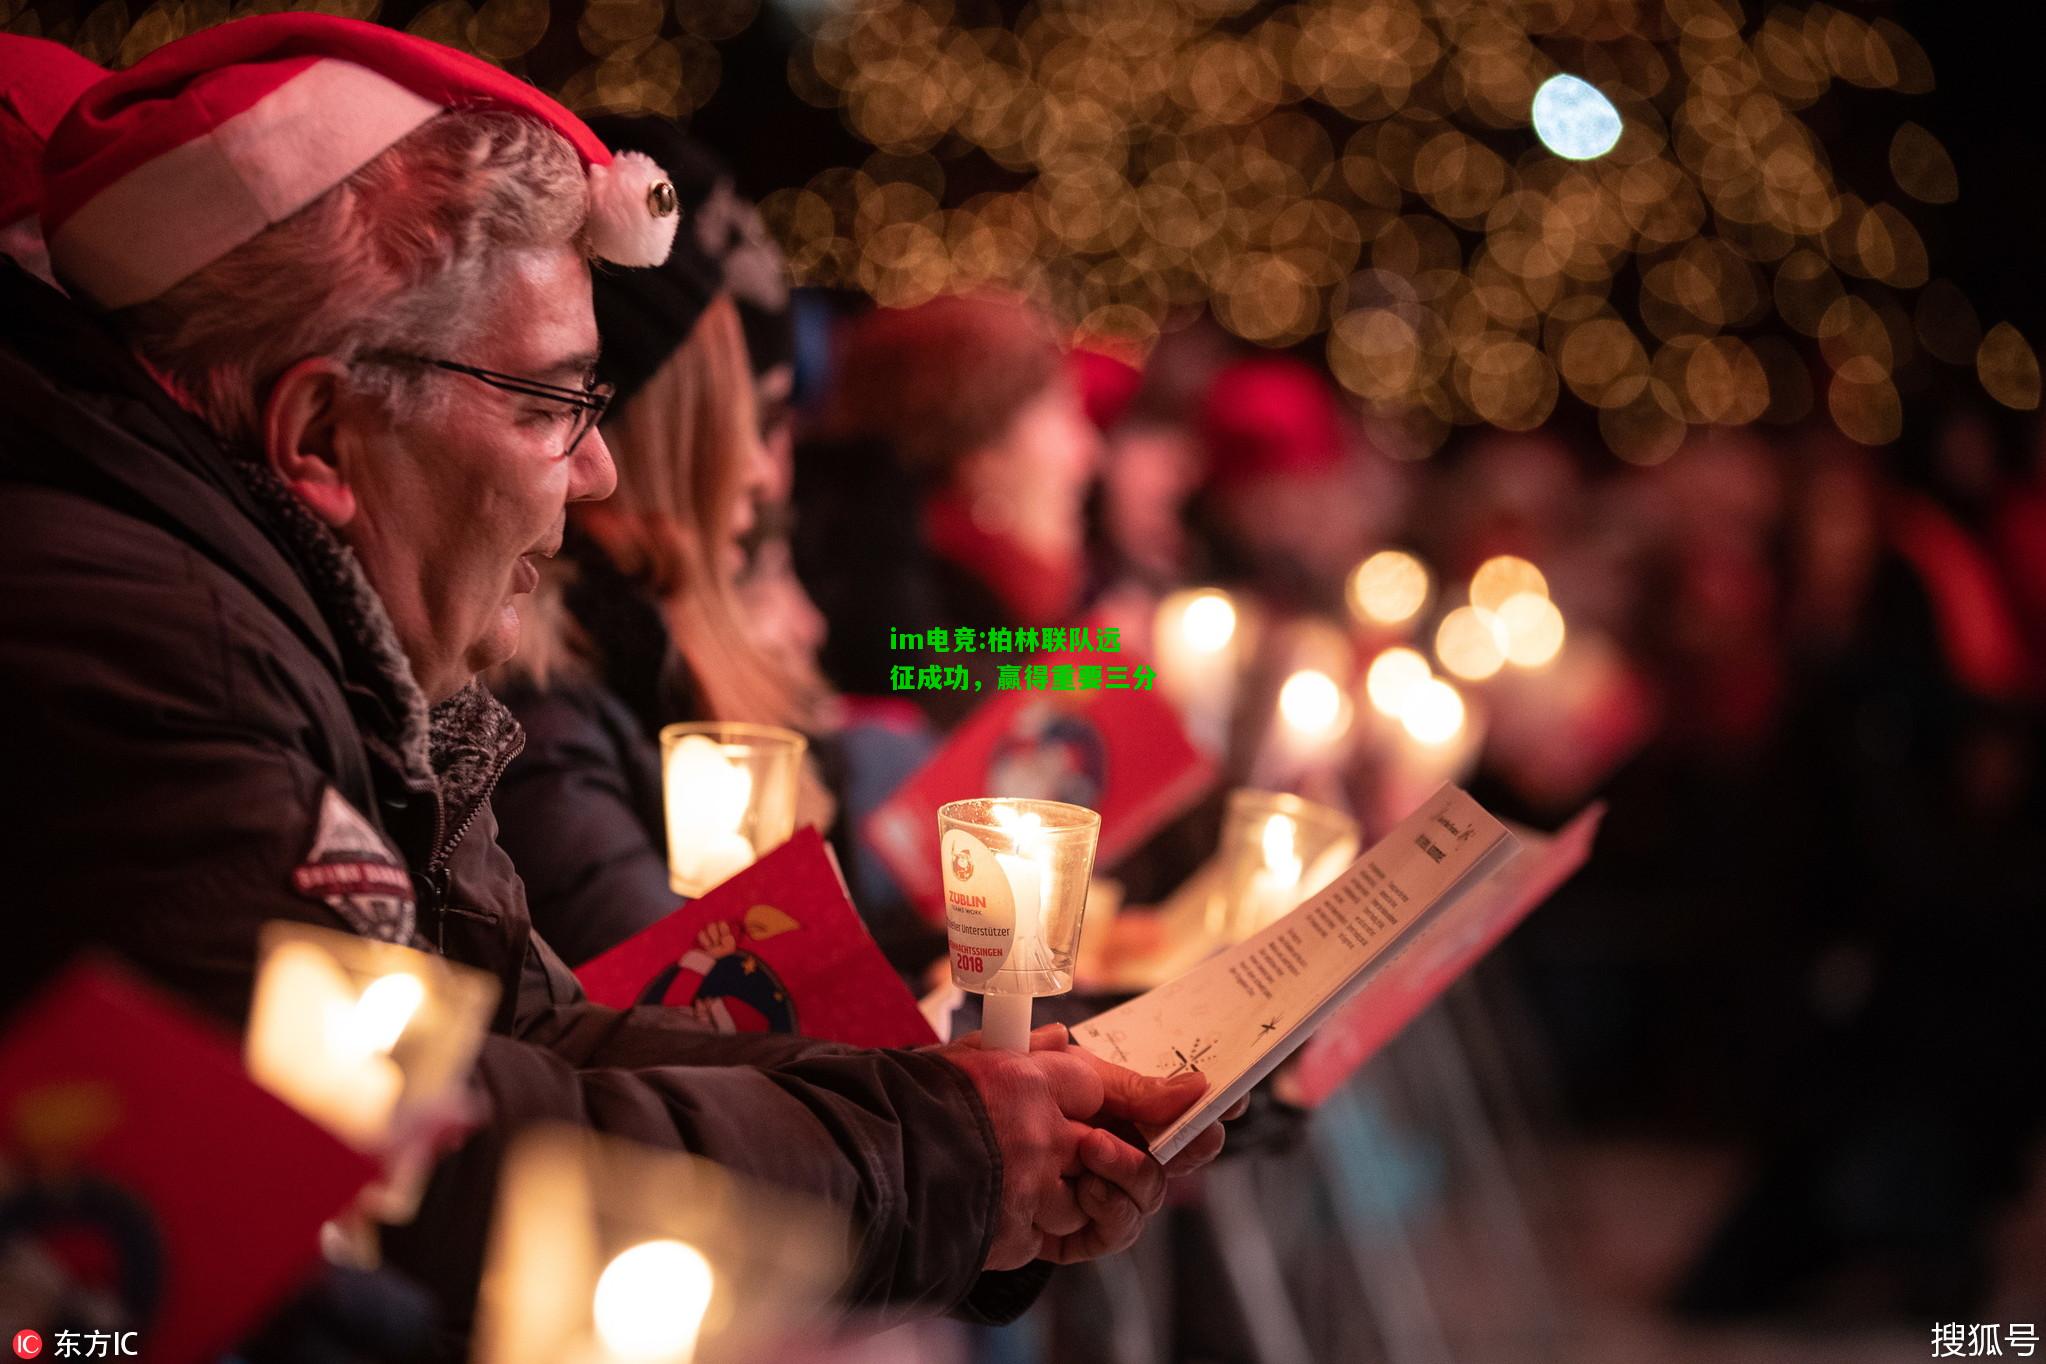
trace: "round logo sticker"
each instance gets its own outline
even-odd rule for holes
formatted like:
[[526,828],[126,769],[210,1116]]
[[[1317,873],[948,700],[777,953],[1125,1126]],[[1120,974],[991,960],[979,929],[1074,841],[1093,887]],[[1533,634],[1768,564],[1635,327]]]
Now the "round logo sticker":
[[33,1359],[40,1355],[42,1350],[42,1342],[38,1333],[32,1330],[21,1330],[15,1334],[13,1341],[14,1352],[22,1359]]
[[963,988],[981,988],[999,971],[1009,955],[1015,926],[1015,903],[1008,879],[995,859],[995,853],[965,829],[947,830],[942,846],[943,884],[953,981]]

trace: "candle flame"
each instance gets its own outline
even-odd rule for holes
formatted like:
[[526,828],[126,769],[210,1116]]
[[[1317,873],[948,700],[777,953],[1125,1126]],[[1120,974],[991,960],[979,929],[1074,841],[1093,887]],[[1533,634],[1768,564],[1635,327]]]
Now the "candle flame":
[[1226,648],[1234,637],[1238,622],[1237,612],[1231,599],[1225,593],[1210,590],[1199,593],[1189,600],[1181,616],[1181,630],[1186,643],[1193,650],[1203,653],[1217,653]]
[[594,1291],[593,1316],[596,1331],[605,1348],[622,1360],[684,1364],[694,1355],[698,1335],[710,1304],[715,1280],[710,1262],[698,1249],[678,1240],[664,1239],[641,1242],[618,1254],[600,1274]]
[[1017,852],[1040,860],[1045,841],[1043,818],[1037,812],[1021,810],[1011,805],[994,803],[991,812],[994,823],[1012,838]]
[[1455,609],[1443,618],[1436,635],[1436,651],[1444,667],[1459,677],[1479,682],[1496,674],[1506,662],[1508,646],[1507,631],[1499,616],[1489,609],[1464,605]]
[[1281,879],[1290,882],[1298,882],[1303,865],[1297,850],[1298,824],[1293,818],[1282,813],[1275,813],[1268,818],[1263,828],[1261,840],[1265,866]]
[[1523,592],[1508,598],[1500,607],[1497,618],[1505,638],[1504,659],[1519,667],[1538,668],[1550,663],[1561,650],[1565,636],[1564,620],[1560,611],[1548,597],[1539,594]]
[[1342,692],[1333,679],[1317,669],[1303,669],[1292,674],[1281,687],[1278,704],[1281,716],[1289,727],[1302,736],[1312,739],[1330,739],[1343,727]]
[[1432,747],[1447,743],[1463,730],[1465,723],[1465,706],[1461,696],[1451,684],[1439,678],[1431,680],[1418,689],[1400,718],[1407,732],[1418,742]]
[[1366,673],[1366,692],[1374,708],[1385,715],[1396,718],[1401,714],[1416,690],[1432,678],[1432,670],[1424,657],[1412,648],[1395,647],[1384,650],[1373,661]]
[[1524,592],[1547,596],[1548,592],[1546,578],[1534,564],[1518,556],[1502,555],[1486,560],[1478,569],[1471,580],[1469,596],[1472,605],[1484,611],[1496,613],[1511,596]]
[[344,1010],[336,1039],[361,1056],[386,1055],[390,1053],[425,1001],[425,987],[418,977],[406,972],[395,972],[380,977],[370,984],[352,1006]]
[[1350,602],[1358,613],[1380,624],[1395,625],[1408,620],[1419,611],[1427,599],[1430,584],[1427,568],[1412,555],[1396,550],[1385,550],[1371,555],[1353,571],[1349,584]]

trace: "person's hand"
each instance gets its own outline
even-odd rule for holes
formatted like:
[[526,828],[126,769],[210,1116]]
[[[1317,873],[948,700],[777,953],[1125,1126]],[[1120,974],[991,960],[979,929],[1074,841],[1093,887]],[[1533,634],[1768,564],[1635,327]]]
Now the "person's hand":
[[[1004,1162],[1001,1220],[986,1269],[1016,1268],[1037,1257],[1067,1264],[1121,1251],[1136,1241],[1146,1220],[1163,1205],[1166,1181],[1191,1173],[1215,1158],[1224,1141],[1220,1123],[1200,1135],[1166,1167],[1111,1132],[1090,1125],[1089,1118],[1162,1125],[1171,1121],[1206,1090],[1207,1079],[1196,1072],[1166,1080],[1142,1076],[1072,1046],[1066,1028],[1054,1023],[1033,1031],[1030,1056],[984,1050],[976,1033],[940,1051],[972,1076],[995,1124]],[[1032,1111],[1043,1106],[1033,1084],[1057,1085],[1058,1123]],[[1039,1078],[1023,1083],[1035,1066]]]
[[[1080,1231],[1059,1235],[1047,1229],[1038,1257],[1064,1265],[1124,1250],[1136,1241],[1144,1222],[1163,1206],[1168,1180],[1186,1177],[1216,1158],[1224,1144],[1224,1122],[1216,1122],[1198,1135],[1163,1167],[1149,1154],[1098,1128],[1084,1137],[1079,1148],[1082,1171],[1074,1181],[1076,1205],[1089,1221]],[[1071,1045],[1069,1034],[1044,1028],[1033,1034],[1033,1048],[1062,1051],[1083,1058],[1101,1079],[1104,1099],[1099,1117],[1155,1127],[1171,1123],[1208,1090],[1207,1077],[1193,1071],[1166,1080],[1143,1076]],[[1240,1116],[1247,1105],[1241,1100],[1222,1116],[1224,1121]]]
[[737,940],[733,928],[727,921],[716,921],[706,926],[700,933],[697,940],[698,946],[712,957],[723,957],[737,950]]
[[[1194,1070],[1169,1080],[1145,1077],[1071,1044],[1068,1034],[1064,1046],[1088,1061],[1103,1081],[1104,1095],[1102,1116],[1150,1127],[1168,1125],[1208,1089],[1207,1077]],[[1247,1108],[1247,1097],[1232,1105],[1219,1120],[1198,1134],[1162,1169],[1166,1179],[1184,1178],[1212,1162],[1222,1149],[1225,1138],[1223,1124],[1241,1116]],[[1059,1042],[1047,1041],[1045,1047],[1059,1046]],[[1033,1036],[1033,1047],[1041,1045]]]
[[[1000,1204],[986,1269],[1015,1269],[1033,1261],[1051,1237],[1065,1238],[1083,1233],[1093,1219],[1079,1207],[1075,1190],[1065,1176],[1081,1174],[1080,1146],[1094,1135],[1125,1145],[1084,1123],[1100,1111],[1104,1098],[1103,1085],[1094,1067],[1083,1056],[1065,1047],[1065,1029],[1055,1024],[1034,1032],[1032,1042],[1046,1047],[1026,1054],[980,1047],[978,1033],[935,1051],[965,1072],[980,1095],[994,1130],[1002,1166]],[[1125,1220],[1117,1208],[1117,1229]]]

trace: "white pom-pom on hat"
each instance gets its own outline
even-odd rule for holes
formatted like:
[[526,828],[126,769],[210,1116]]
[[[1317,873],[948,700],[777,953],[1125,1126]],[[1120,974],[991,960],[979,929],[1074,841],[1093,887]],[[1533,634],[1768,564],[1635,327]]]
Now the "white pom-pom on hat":
[[587,172],[590,189],[589,233],[592,253],[604,260],[627,267],[656,266],[667,260],[680,220],[676,195],[665,171],[649,157],[635,150],[616,153],[609,165],[591,164]]

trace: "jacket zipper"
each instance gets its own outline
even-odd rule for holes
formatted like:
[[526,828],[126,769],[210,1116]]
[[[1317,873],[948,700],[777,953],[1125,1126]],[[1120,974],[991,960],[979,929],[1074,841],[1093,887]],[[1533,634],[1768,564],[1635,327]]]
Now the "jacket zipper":
[[427,865],[426,876],[436,923],[436,949],[445,957],[445,927],[451,887],[451,877],[448,865],[454,852],[487,803],[511,761],[523,750],[524,740],[521,734],[517,741],[500,754],[468,813],[450,835],[446,829],[446,806],[437,791],[435,797],[435,825],[434,852]]

